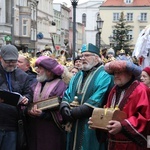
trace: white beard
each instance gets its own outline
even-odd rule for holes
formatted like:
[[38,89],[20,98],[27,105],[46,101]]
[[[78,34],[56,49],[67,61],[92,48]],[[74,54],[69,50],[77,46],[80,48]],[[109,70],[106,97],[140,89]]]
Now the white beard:
[[37,77],[36,78],[38,82],[43,82],[47,80],[48,79],[45,73],[42,75],[37,75]]
[[90,64],[83,64],[82,66],[82,70],[87,71],[93,68],[95,65],[94,63]]

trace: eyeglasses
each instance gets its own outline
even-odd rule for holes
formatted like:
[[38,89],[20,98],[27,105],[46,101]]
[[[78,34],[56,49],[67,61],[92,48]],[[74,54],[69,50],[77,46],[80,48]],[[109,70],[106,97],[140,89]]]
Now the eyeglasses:
[[18,62],[16,61],[18,60],[4,60],[4,62],[8,64],[13,63],[13,64]]
[[79,57],[82,58],[84,57],[85,58],[92,56],[95,56],[95,54],[84,54]]

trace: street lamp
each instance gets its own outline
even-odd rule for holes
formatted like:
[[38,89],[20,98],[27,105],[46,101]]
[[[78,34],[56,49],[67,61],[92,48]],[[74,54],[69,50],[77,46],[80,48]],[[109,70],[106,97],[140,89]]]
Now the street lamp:
[[101,19],[99,15],[98,16],[96,21],[97,23],[97,27],[98,33],[96,35],[97,43],[96,44],[99,49],[101,46],[101,34],[104,21]]
[[76,7],[79,0],[70,0],[72,4],[73,8],[73,61],[75,58],[76,44]]

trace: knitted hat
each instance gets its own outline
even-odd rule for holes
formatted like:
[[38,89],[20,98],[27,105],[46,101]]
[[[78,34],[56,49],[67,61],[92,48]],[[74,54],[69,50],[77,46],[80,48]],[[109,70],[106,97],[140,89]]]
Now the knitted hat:
[[59,64],[56,60],[51,58],[47,56],[41,56],[38,58],[37,59],[35,63],[35,66],[40,66],[44,68],[49,71],[50,71],[59,76],[61,76],[63,74],[64,68],[63,66]]
[[106,63],[105,67],[105,71],[109,73],[110,74],[114,74],[114,72],[121,72],[126,71],[130,72],[136,77],[140,76],[141,75],[141,71],[142,71],[140,67],[129,61],[119,60],[115,60],[113,61],[112,61],[108,63]]
[[1,47],[1,52],[0,53],[1,57],[5,60],[18,60],[18,51],[16,47],[14,45],[8,44],[9,45],[5,45]]
[[142,70],[145,71],[150,77],[150,66],[146,67]]
[[99,57],[100,55],[100,49],[94,45],[90,43],[88,44],[83,44],[82,48],[81,49],[81,53],[85,52],[89,52],[97,54]]
[[108,48],[107,55],[109,54],[112,54],[114,56],[115,53],[113,49],[111,47],[109,50]]

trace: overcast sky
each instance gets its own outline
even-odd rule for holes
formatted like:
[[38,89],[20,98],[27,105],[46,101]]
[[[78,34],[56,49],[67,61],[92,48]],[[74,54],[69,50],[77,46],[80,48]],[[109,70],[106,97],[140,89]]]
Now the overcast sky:
[[[56,3],[60,3],[64,2],[67,3],[68,6],[71,6],[71,1],[69,0],[55,0],[52,2]],[[87,0],[79,0],[78,3],[79,4],[89,1]]]

